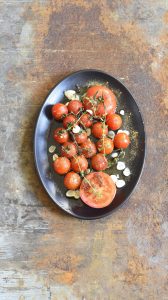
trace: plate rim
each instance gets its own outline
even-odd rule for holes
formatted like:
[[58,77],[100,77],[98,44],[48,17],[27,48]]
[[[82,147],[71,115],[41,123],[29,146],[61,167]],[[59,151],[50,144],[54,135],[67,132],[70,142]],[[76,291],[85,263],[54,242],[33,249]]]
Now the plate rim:
[[[132,194],[135,190],[141,178],[144,168],[146,157],[146,150],[147,138],[146,134],[144,118],[142,113],[133,95],[127,87],[121,80],[106,72],[99,69],[93,69],[87,68],[89,69],[83,69],[76,71],[72,72],[65,76],[61,79],[50,89],[45,98],[42,104],[38,113],[38,115],[35,122],[33,138],[33,151],[35,168],[39,178],[45,191],[50,198],[57,206],[62,212],[63,210],[65,214],[70,215],[78,219],[87,220],[93,220],[103,218],[108,216],[124,206],[131,196]],[[130,193],[121,204],[120,204],[115,208],[101,215],[97,216],[90,217],[80,216],[70,211],[65,210],[58,202],[55,202],[45,185],[43,183],[42,177],[40,172],[38,166],[36,158],[36,143],[37,127],[40,116],[44,106],[49,96],[56,87],[63,81],[76,74],[82,73],[86,73],[84,72],[97,72],[109,76],[113,79],[119,82],[129,93],[132,97],[141,117],[142,121],[144,136],[144,147],[143,160],[139,176],[135,184],[135,185]]]

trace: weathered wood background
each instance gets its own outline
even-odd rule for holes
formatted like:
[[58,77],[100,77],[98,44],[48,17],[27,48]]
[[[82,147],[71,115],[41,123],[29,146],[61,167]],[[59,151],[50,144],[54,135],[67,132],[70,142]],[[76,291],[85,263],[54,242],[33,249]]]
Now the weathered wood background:
[[[167,164],[166,155],[167,133],[166,129],[168,100],[168,0],[162,0],[70,0],[0,0],[0,134],[1,138],[0,149],[0,300],[65,300],[126,300],[154,299],[164,300],[168,299],[168,204],[166,180]],[[46,95],[56,82],[72,71],[85,68],[96,68],[101,69],[121,79],[134,95],[145,119],[148,145],[146,163],[142,177],[137,188],[126,205],[107,218],[94,221],[82,221],[66,215],[55,206],[46,194],[43,189],[34,168],[32,147],[33,129],[37,115]]]

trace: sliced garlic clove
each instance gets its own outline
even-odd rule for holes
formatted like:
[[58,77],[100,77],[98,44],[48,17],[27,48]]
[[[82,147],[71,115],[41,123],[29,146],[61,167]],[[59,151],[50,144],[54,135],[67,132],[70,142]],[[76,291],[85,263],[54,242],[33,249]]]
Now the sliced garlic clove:
[[124,170],[125,168],[125,163],[120,161],[118,161],[117,166],[117,170]]
[[57,153],[56,155],[55,153],[53,156],[53,161],[55,161],[58,157]]
[[66,102],[65,105],[68,106],[68,104],[71,102]]
[[114,139],[115,135],[115,132],[113,131],[109,131],[108,133],[108,137],[111,137],[109,138]]
[[86,129],[87,136],[90,136],[91,134],[91,129],[89,128]]
[[70,100],[74,99],[74,98],[76,95],[76,91],[74,90],[68,90],[64,92],[65,96]]
[[69,197],[74,197],[74,195],[75,191],[73,190],[69,190],[66,192],[66,196]]
[[124,133],[128,135],[131,133],[127,130],[118,130],[117,133]]
[[86,110],[86,112],[87,112],[91,115],[93,115],[93,111],[91,110]]
[[113,154],[112,152],[111,157],[114,158],[118,157],[118,153],[116,152],[114,153]]
[[53,153],[56,149],[56,146],[52,145],[49,147],[49,153]]
[[124,169],[126,170],[123,171],[124,176],[126,176],[126,177],[130,175],[131,173],[129,168],[128,167]]
[[119,180],[118,179],[116,175],[112,175],[110,176],[114,183],[115,183]]
[[76,125],[74,125],[73,130],[72,128],[73,133],[79,133],[81,130],[80,126]]
[[116,185],[119,189],[120,188],[124,186],[125,186],[125,181],[123,180],[117,180]]
[[124,110],[120,110],[120,115],[125,115],[125,111]]
[[74,193],[74,197],[75,199],[79,199],[80,197],[80,191],[79,190],[75,190]]
[[92,171],[88,168],[85,172],[86,175],[90,173]]

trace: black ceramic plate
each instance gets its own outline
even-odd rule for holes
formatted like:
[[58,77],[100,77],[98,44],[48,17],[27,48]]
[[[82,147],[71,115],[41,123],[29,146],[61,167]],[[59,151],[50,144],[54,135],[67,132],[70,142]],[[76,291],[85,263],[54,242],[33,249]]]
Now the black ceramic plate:
[[[83,219],[94,219],[106,216],[111,213],[128,199],[136,185],[141,174],[143,166],[145,154],[145,136],[144,125],[140,111],[134,99],[126,87],[119,81],[113,77],[103,72],[96,70],[81,70],[70,75],[56,85],[47,97],[42,107],[36,124],[34,140],[34,154],[36,167],[42,183],[48,194],[55,203],[62,209],[73,216]],[[126,152],[124,160],[126,164],[131,170],[131,175],[127,177],[126,184],[123,188],[118,189],[115,197],[112,203],[108,207],[100,209],[91,208],[83,203],[80,199],[76,200],[65,196],[66,190],[63,185],[63,176],[55,174],[52,169],[52,154],[50,154],[48,150],[49,146],[55,144],[52,135],[53,129],[57,126],[56,122],[52,119],[51,108],[53,104],[64,101],[64,90],[75,89],[75,85],[84,86],[91,82],[95,82],[103,84],[108,82],[110,88],[112,88],[117,95],[118,103],[117,111],[124,108],[125,114],[123,117],[123,125],[122,129],[130,130],[131,144]],[[122,171],[117,171],[116,168],[110,171],[114,174],[119,174],[122,179]]]

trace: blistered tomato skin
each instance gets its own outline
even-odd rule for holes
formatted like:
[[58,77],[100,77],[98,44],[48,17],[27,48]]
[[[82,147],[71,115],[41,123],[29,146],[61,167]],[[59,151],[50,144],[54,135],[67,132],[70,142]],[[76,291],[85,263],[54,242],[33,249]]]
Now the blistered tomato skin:
[[125,133],[118,133],[117,135],[116,133],[114,140],[114,144],[115,148],[124,149],[125,149],[129,146],[130,142],[130,140],[129,136]]
[[71,115],[66,116],[63,120],[63,125],[66,129],[68,126],[73,126],[76,121],[77,120],[75,116],[70,114]]
[[71,100],[68,105],[68,111],[71,113],[78,114],[79,112],[83,107],[82,102],[81,102],[78,100]]
[[71,190],[75,190],[79,188],[82,180],[81,181],[81,176],[80,178],[79,174],[76,173],[72,171],[68,173],[67,173],[64,178],[64,184],[67,189]]
[[69,159],[66,157],[59,157],[54,161],[53,165],[54,169],[54,171],[57,173],[61,175],[65,174],[70,171],[71,164]]
[[84,128],[88,128],[92,126],[93,122],[92,117],[89,113],[84,113],[80,118],[79,122]]
[[116,114],[115,114],[109,113],[111,114],[108,114],[106,118],[106,122],[108,126],[111,130],[118,130],[122,125],[122,119],[120,115]]
[[61,120],[62,119],[64,115],[68,114],[68,110],[67,106],[61,103],[59,103],[55,104],[52,108],[52,113],[53,117],[57,120]]
[[61,151],[61,155],[66,157],[68,158],[70,158],[74,157],[77,153],[77,149],[76,145],[72,142],[67,142],[63,144],[62,143]]
[[96,122],[98,123],[94,123],[92,127],[92,133],[94,137],[98,138],[102,138],[102,137],[107,135],[108,133],[108,129],[106,124],[105,126],[105,124],[101,122]]
[[103,154],[108,154],[112,153],[112,152],[114,148],[114,144],[112,140],[112,139],[106,137],[101,139],[96,143],[96,145],[98,152],[99,152]]
[[80,145],[81,151],[82,149],[82,153],[86,158],[90,158],[95,155],[97,151],[95,143],[93,142],[89,139],[88,138],[85,142]]
[[65,128],[59,127],[61,128],[57,128],[54,132],[54,136],[53,136],[55,141],[61,144],[62,144],[68,141],[69,137],[69,135],[67,131],[66,132]]
[[[116,103],[116,98],[113,92],[108,88],[104,86],[92,86],[87,90],[86,97],[84,100],[84,108],[92,110],[94,115],[97,116],[103,116],[109,113],[114,113],[116,109],[117,101]],[[98,102],[97,99],[103,99],[103,101],[102,102]]]
[[77,172],[81,172],[85,171],[88,167],[88,162],[86,158],[82,155],[81,155],[74,157],[71,161],[71,166],[73,171]]
[[86,176],[86,179],[83,179],[83,180],[80,187],[80,196],[82,201],[89,206],[95,208],[102,208],[108,206],[113,200],[116,194],[116,187],[110,176],[108,174],[101,172],[93,172]]
[[74,134],[73,133],[74,140],[78,143],[76,144],[81,144],[85,142],[86,142],[87,138],[87,133],[84,131]]
[[108,163],[107,159],[103,154],[99,153],[97,154],[96,155],[92,157],[91,162],[93,169],[97,171],[102,171],[106,169],[107,169],[108,165]]

